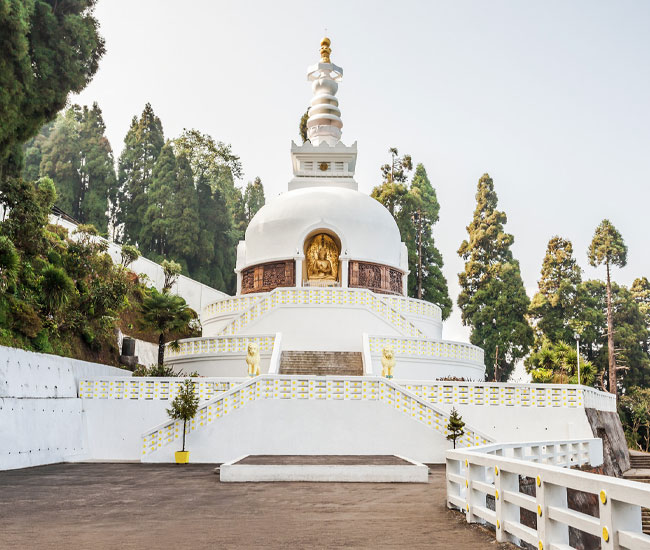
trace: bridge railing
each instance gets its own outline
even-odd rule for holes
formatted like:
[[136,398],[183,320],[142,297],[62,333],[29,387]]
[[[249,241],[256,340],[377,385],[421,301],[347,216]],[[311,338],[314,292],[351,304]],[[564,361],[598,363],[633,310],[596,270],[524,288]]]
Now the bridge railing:
[[[540,549],[571,550],[569,543],[570,528],[598,537],[602,549],[650,550],[650,537],[642,533],[641,507],[650,507],[650,486],[640,483],[576,470],[569,467],[589,464],[596,466],[602,463],[602,441],[597,439],[490,444],[469,449],[446,451],[447,505],[465,512],[467,523],[480,523],[492,525],[498,542],[511,542],[520,545],[524,542]],[[574,491],[591,494],[598,503],[598,513],[593,515],[575,510],[569,506],[568,491]],[[529,479],[534,490],[533,496],[520,491],[521,481]]]

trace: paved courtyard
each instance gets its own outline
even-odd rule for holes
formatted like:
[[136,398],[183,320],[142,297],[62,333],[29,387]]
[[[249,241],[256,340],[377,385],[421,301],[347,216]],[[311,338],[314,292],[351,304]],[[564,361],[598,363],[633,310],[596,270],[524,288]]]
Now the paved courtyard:
[[425,548],[467,550],[514,548],[496,543],[492,534],[476,526],[467,526],[461,516],[445,509],[444,466],[434,467],[430,484],[258,483],[220,483],[211,465],[62,464],[19,470],[0,472],[0,548],[75,549],[188,548]]

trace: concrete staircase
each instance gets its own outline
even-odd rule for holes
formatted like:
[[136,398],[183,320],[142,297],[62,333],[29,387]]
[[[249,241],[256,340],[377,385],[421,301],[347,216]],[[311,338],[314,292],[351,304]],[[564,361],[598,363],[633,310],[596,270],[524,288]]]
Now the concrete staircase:
[[327,375],[346,376],[363,376],[363,371],[362,354],[359,352],[336,352],[314,351],[283,351],[281,355],[279,374],[288,375],[314,375],[323,376]]
[[[630,463],[631,469],[624,474],[624,478],[629,480],[646,483],[650,483],[650,453],[643,453],[630,450]],[[644,533],[650,535],[650,509],[646,508],[642,508],[642,527]]]

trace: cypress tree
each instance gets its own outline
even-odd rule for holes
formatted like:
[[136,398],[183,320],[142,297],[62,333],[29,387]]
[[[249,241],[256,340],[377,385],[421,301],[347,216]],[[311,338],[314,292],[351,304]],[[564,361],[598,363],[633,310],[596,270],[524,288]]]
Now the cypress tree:
[[504,231],[504,224],[508,221],[505,212],[497,210],[498,199],[493,181],[487,173],[479,179],[476,196],[477,204],[472,221],[467,228],[469,238],[461,244],[458,253],[465,261],[465,270],[459,274],[460,292],[458,302],[462,315],[463,323],[471,327],[470,343],[485,349],[486,376],[502,381],[507,380],[517,361],[526,355],[533,341],[533,333],[525,318],[530,302],[525,292],[518,261],[514,259],[510,248],[515,238]]
[[124,141],[125,145],[119,160],[118,175],[118,187],[116,221],[121,227],[123,241],[136,245],[140,235],[145,214],[148,207],[146,195],[153,178],[153,168],[156,160],[164,144],[164,139],[161,121],[155,114],[150,104],[147,102],[139,120],[134,117]]
[[610,221],[605,218],[596,229],[592,242],[588,250],[588,257],[590,264],[594,267],[605,264],[606,268],[607,314],[607,334],[608,338],[609,368],[608,377],[610,393],[617,393],[617,369],[614,346],[614,328],[612,312],[612,292],[610,270],[611,266],[625,267],[627,257],[627,248],[620,234]]
[[530,307],[529,314],[532,320],[536,321],[536,328],[540,337],[545,337],[552,343],[562,342],[571,343],[573,339],[578,306],[577,295],[578,287],[581,282],[581,270],[573,256],[572,243],[568,240],[555,236],[549,240],[541,271],[541,277],[538,283],[539,290],[534,296]]
[[447,426],[447,431],[449,432],[445,438],[453,442],[453,447],[455,450],[457,440],[463,436],[465,432],[464,428],[465,424],[455,407],[452,408]]

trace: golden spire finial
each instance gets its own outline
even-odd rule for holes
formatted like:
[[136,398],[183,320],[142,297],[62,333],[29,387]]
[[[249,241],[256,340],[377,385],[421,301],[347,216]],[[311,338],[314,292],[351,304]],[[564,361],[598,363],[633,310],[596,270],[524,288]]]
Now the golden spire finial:
[[329,38],[324,37],[321,42],[320,50],[321,58],[321,63],[331,63],[330,58],[331,50],[330,46],[331,42]]

